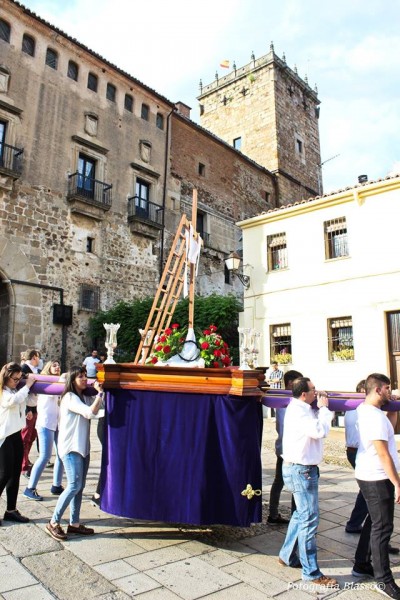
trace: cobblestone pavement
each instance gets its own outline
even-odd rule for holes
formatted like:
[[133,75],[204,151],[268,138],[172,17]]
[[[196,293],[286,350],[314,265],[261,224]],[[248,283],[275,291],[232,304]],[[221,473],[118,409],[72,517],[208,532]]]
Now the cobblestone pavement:
[[[39,484],[39,491],[45,498],[43,502],[31,502],[22,495],[27,479],[21,478],[19,509],[33,520],[29,524],[21,525],[3,522],[0,532],[0,600],[84,600],[88,599],[121,600],[134,597],[140,600],[194,600],[201,597],[210,600],[260,600],[273,597],[284,600],[335,597],[368,600],[380,598],[369,581],[355,581],[351,574],[352,560],[358,537],[344,532],[344,525],[353,506],[357,488],[352,469],[346,465],[342,432],[332,432],[326,443],[326,456],[329,461],[321,466],[320,494],[321,517],[318,536],[319,562],[323,572],[338,579],[341,590],[325,590],[301,581],[298,569],[283,568],[277,564],[277,555],[285,534],[286,527],[266,525],[265,521],[268,511],[268,493],[273,478],[275,462],[273,447],[275,436],[273,421],[264,418],[263,455],[263,493],[264,523],[247,528],[217,527],[191,527],[151,522],[136,521],[111,516],[92,506],[89,501],[97,482],[100,460],[100,448],[93,428],[91,465],[82,510],[82,520],[95,528],[96,536],[91,538],[79,537],[60,543],[47,536],[44,529],[57,500],[50,494],[51,474],[47,468]],[[396,506],[393,545],[400,545],[400,512]],[[281,513],[289,516],[290,495],[283,491]],[[394,576],[400,579],[400,557],[392,561]],[[4,510],[4,500],[0,499],[0,515]]]

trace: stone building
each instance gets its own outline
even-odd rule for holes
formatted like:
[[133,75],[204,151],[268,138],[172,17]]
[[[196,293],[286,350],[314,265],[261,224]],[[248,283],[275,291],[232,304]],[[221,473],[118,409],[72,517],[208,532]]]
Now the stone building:
[[242,291],[241,285],[224,272],[224,257],[240,246],[240,232],[234,223],[278,204],[277,176],[224,141],[192,122],[187,107],[172,102],[48,23],[14,0],[3,0],[0,9],[0,363],[19,358],[20,352],[28,347],[40,348],[46,358],[61,357],[65,367],[80,361],[92,344],[87,335],[89,317],[98,310],[107,310],[118,301],[154,295],[172,236],[183,211],[190,213],[193,187],[199,191],[198,222],[206,245],[198,280],[200,293]]
[[200,83],[200,124],[264,167],[276,176],[278,205],[283,205],[296,200],[308,198],[322,193],[321,167],[318,120],[319,116],[319,102],[316,91],[310,88],[307,79],[303,80],[298,76],[297,71],[289,68],[285,59],[280,59],[275,53],[271,43],[270,52],[257,60],[253,55],[250,63],[240,68],[233,65],[233,71],[205,86]]

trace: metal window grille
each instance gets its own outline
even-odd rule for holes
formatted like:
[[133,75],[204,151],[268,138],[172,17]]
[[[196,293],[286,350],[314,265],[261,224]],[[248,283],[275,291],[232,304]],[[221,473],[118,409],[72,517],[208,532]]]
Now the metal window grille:
[[79,68],[77,64],[73,61],[69,61],[68,65],[67,76],[73,80],[76,81],[78,80],[78,76]]
[[149,109],[148,105],[144,104],[142,104],[141,111],[141,118],[147,121],[149,120]]
[[90,286],[82,283],[80,290],[80,298],[79,307],[81,310],[94,311],[98,311],[100,306],[100,288],[96,286]]
[[157,112],[156,121],[156,127],[162,130],[164,129],[164,118],[162,114],[158,113]]
[[271,355],[281,354],[292,353],[291,342],[291,323],[284,323],[286,324],[272,325],[270,327],[270,337]]
[[89,73],[88,76],[87,88],[91,90],[92,91],[97,92],[98,82],[98,78],[95,74],[91,73]]
[[353,329],[351,316],[334,318],[328,320],[328,338],[329,354],[330,360],[334,360],[338,358],[341,360],[349,360],[354,359]]
[[133,112],[133,98],[131,95],[127,94],[125,94],[124,108],[128,111],[131,112]]
[[47,48],[46,55],[46,65],[56,70],[58,65],[58,55],[56,51],[50,48]]
[[106,98],[111,101],[114,102],[115,102],[116,98],[116,88],[113,84],[109,83],[107,85],[106,94]]
[[23,34],[22,47],[22,52],[23,52],[31,56],[34,56],[35,52],[35,39],[27,34]]
[[326,259],[338,258],[349,255],[348,248],[348,239],[346,219],[345,217],[335,219],[324,222],[325,244],[325,251]]
[[281,233],[267,236],[268,267],[268,271],[286,269],[288,266],[288,260],[286,238],[286,233]]
[[0,39],[9,43],[10,41],[11,26],[5,21],[2,19],[0,19]]

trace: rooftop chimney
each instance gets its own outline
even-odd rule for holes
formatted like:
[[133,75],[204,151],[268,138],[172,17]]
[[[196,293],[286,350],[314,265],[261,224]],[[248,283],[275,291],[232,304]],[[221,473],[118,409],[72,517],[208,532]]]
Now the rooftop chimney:
[[186,118],[190,119],[190,117],[191,107],[180,101],[176,103],[175,102],[175,107],[176,111]]

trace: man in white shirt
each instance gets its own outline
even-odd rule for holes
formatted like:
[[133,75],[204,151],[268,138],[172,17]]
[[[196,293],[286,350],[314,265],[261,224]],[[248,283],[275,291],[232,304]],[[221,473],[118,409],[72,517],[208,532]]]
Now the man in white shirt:
[[400,480],[398,472],[400,468],[393,427],[390,421],[381,409],[387,407],[391,397],[390,380],[384,374],[372,373],[366,380],[366,400],[357,409],[357,415],[359,435],[359,445],[356,460],[355,474],[357,482],[366,501],[369,513],[364,523],[355,555],[354,574],[374,577],[376,581],[376,590],[390,598],[400,600],[400,587],[395,583],[390,566],[388,552],[389,541],[393,531],[394,501],[400,505]]
[[86,368],[88,378],[96,378],[97,376],[96,363],[100,363],[100,359],[98,357],[98,351],[95,349],[93,349],[90,356],[86,357],[83,362],[83,366],[87,367]]
[[[334,414],[328,408],[329,403],[326,394],[316,393],[314,384],[306,376],[294,380],[292,388],[293,397],[286,410],[283,437],[283,462],[282,472],[285,485],[294,496],[296,508],[291,517],[284,543],[280,551],[278,561],[282,566],[301,567],[303,580],[325,587],[337,588],[338,584],[335,579],[322,574],[317,561],[316,533],[319,521],[318,490],[319,471],[318,466],[323,457],[323,440],[328,434]],[[313,410],[310,406],[317,396],[318,411]]]

